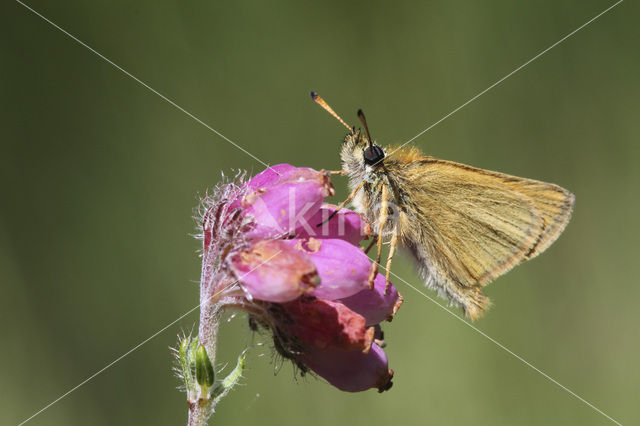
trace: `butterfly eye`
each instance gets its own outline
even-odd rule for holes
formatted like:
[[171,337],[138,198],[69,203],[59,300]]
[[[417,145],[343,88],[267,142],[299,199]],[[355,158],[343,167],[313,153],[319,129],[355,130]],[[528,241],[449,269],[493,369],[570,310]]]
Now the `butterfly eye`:
[[383,150],[379,146],[375,145],[371,145],[365,149],[363,154],[365,165],[374,165],[378,163],[383,160],[385,156]]

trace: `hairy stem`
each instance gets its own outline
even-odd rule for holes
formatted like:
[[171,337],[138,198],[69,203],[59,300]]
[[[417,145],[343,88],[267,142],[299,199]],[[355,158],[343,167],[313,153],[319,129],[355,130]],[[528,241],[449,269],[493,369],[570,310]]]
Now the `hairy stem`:
[[[219,322],[219,314],[217,304],[213,301],[208,292],[203,292],[206,294],[201,294],[200,318],[199,331],[198,335],[200,344],[204,346],[210,359],[212,364],[215,365],[216,348]],[[204,394],[198,395],[196,401],[189,401],[189,426],[205,426],[209,417],[213,410],[213,401],[210,397],[208,390]]]
[[[218,280],[214,269],[210,267],[208,262],[203,262],[203,267],[200,286],[200,315],[198,336],[200,344],[204,346],[212,365],[215,365],[217,340],[219,325],[220,310],[218,302],[219,290],[225,285],[224,280]],[[188,426],[205,426],[214,409],[213,400],[208,389],[198,386],[199,391],[195,398],[188,401],[189,407],[189,415]],[[208,254],[209,253],[205,253],[205,258]]]
[[194,403],[190,403],[188,423],[188,426],[203,426],[207,424],[207,421],[210,415],[211,400],[205,401],[201,399]]

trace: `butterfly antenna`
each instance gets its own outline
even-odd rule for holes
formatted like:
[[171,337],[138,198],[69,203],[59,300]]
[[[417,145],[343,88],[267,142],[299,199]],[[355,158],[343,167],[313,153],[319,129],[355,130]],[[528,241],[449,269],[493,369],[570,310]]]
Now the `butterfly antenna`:
[[363,109],[359,109],[357,113],[358,116],[360,120],[363,124],[365,128],[369,142],[369,146],[373,148],[373,141],[370,135],[370,133],[367,124],[366,119],[362,110]]
[[317,92],[311,90],[310,95],[313,101],[319,105],[327,111],[351,132],[353,133],[352,127],[347,124],[318,94]]

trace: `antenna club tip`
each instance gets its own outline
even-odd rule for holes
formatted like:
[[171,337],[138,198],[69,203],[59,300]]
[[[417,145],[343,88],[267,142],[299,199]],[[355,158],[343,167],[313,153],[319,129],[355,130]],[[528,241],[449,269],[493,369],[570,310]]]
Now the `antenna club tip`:
[[345,123],[333,110],[318,94],[317,92],[311,90],[310,95],[313,101],[324,109],[335,118],[343,125],[351,131],[351,130],[350,126]]
[[364,116],[364,114],[362,109],[358,109],[357,113],[358,117],[360,117]]

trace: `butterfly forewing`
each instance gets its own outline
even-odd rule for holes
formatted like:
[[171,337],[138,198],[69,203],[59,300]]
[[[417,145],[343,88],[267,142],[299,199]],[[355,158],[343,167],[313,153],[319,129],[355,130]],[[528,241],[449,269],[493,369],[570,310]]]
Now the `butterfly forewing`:
[[541,216],[544,222],[544,230],[536,243],[527,254],[525,260],[532,258],[543,252],[547,248],[556,240],[565,228],[569,221],[572,212],[575,199],[574,195],[560,186],[534,180],[505,176],[507,185],[516,191],[528,197],[534,204],[535,208]]
[[413,150],[387,160],[385,167],[396,199],[403,206],[399,226],[402,240],[416,258],[429,285],[445,295],[453,302],[462,306],[470,317],[477,318],[488,305],[488,299],[481,293],[480,288],[521,262],[542,252],[558,237],[568,222],[573,204],[573,194],[555,185],[483,170],[456,163],[423,156],[416,157]]

